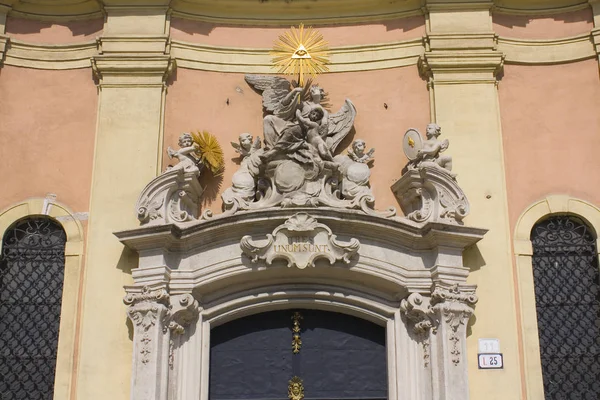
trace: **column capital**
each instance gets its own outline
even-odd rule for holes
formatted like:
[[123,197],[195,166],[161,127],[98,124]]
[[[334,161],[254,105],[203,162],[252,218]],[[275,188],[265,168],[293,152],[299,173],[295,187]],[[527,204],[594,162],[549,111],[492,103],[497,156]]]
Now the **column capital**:
[[98,85],[101,87],[163,87],[167,79],[176,66],[175,60],[168,55],[109,54],[102,54],[91,58],[93,72],[98,81]]
[[[185,333],[185,327],[198,317],[199,309],[198,303],[191,294],[182,294],[171,297],[164,288],[154,289],[144,286],[140,292],[127,293],[123,301],[128,307],[127,313],[133,324],[134,330],[133,379],[136,384],[132,389],[131,399],[136,400],[156,400],[163,399],[163,394],[166,390],[168,379],[168,371],[164,367],[166,363],[172,368],[174,357],[174,336]],[[139,287],[132,287],[128,290],[139,290]]]

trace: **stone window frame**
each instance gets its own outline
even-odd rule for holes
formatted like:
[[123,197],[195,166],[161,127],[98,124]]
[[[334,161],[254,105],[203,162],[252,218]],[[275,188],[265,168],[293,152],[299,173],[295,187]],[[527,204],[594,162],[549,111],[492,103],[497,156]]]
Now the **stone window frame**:
[[66,235],[64,273],[62,300],[54,386],[54,399],[70,399],[75,383],[75,373],[77,350],[77,333],[80,302],[80,291],[83,276],[82,272],[84,241],[84,230],[80,221],[76,219],[73,212],[66,206],[53,200],[42,198],[31,198],[12,205],[0,211],[0,232],[3,238],[6,233],[16,222],[24,220],[28,217],[45,216],[61,226]]
[[540,354],[533,274],[533,265],[532,261],[533,249],[530,238],[532,230],[536,224],[545,218],[554,215],[571,215],[582,219],[597,237],[596,247],[600,258],[600,241],[598,233],[600,232],[600,208],[586,201],[566,195],[550,195],[532,204],[518,217],[513,239],[513,249],[515,260],[515,269],[517,304],[519,315],[519,327],[521,339],[521,363],[526,399],[540,399],[544,398],[543,380]]

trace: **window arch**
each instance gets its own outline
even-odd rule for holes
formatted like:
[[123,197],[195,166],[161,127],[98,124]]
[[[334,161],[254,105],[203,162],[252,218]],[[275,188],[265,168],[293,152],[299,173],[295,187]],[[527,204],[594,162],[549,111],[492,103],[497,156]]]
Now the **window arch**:
[[600,296],[598,258],[595,235],[581,219],[571,215],[554,215],[537,223],[530,232],[533,252],[532,260],[537,320],[544,391],[546,399],[586,398],[600,398]]
[[0,271],[0,391],[6,399],[52,399],[54,395],[54,387],[65,263],[65,247],[67,236],[60,224],[45,216],[32,216],[18,221],[6,230],[3,238]]

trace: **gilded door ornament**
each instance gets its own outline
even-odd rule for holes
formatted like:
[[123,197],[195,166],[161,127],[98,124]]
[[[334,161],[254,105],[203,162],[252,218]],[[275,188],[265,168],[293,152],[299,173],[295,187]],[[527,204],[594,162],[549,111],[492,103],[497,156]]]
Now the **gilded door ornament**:
[[288,398],[291,400],[303,400],[304,398],[304,392],[303,381],[299,377],[295,376],[289,381],[288,390]]
[[302,343],[300,336],[300,321],[303,317],[302,316],[299,312],[294,312],[293,317],[292,315],[293,325],[293,329],[292,327],[293,335],[292,345],[293,353],[295,354],[299,354]]

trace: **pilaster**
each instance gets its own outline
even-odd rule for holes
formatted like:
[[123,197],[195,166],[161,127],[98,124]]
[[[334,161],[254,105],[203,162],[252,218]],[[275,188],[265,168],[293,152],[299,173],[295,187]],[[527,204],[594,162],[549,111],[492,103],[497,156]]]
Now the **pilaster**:
[[429,369],[432,377],[432,398],[438,400],[463,400],[469,398],[469,390],[467,364],[467,324],[474,311],[474,307],[478,300],[473,286],[437,281],[432,288],[432,293],[426,296],[415,292],[401,302],[401,312],[409,322],[416,339],[422,347],[424,366]]
[[[465,224],[486,227],[490,231],[481,242],[464,253],[464,265],[471,270],[467,282],[476,285],[481,296],[477,309],[475,323],[465,349],[460,348],[461,360],[469,365],[469,391],[455,398],[492,398],[503,392],[507,398],[521,399],[521,386],[514,383],[523,381],[519,369],[518,334],[516,324],[510,238],[499,99],[497,90],[503,67],[504,56],[496,47],[497,37],[493,30],[491,12],[493,0],[427,0],[425,5],[426,21],[425,53],[419,63],[420,72],[427,82],[430,93],[432,120],[441,126],[442,138],[448,138],[452,144],[447,153],[453,157],[453,171],[470,204],[470,214],[463,219]],[[477,368],[477,339],[486,337],[498,338],[506,355],[505,369],[494,375]],[[466,322],[455,326],[451,324],[437,336],[452,335],[454,327],[458,330],[466,329]],[[441,378],[462,383],[460,376],[447,376]],[[442,302],[436,307],[441,310],[447,302]],[[435,346],[432,342],[432,353]]]
[[6,22],[8,14],[11,10],[11,6],[7,4],[0,4],[0,68],[3,64],[4,56],[7,48],[9,44],[9,37],[5,34],[6,30]]
[[591,37],[594,44],[599,63],[600,63],[600,0],[589,0],[589,3],[592,9],[593,15],[594,27],[591,32]]
[[[131,330],[125,322],[123,304],[117,300],[123,296],[123,287],[132,284],[131,270],[137,266],[137,262],[112,234],[116,231],[136,227],[138,222],[134,214],[122,211],[133,209],[140,191],[161,169],[160,156],[162,150],[166,80],[175,65],[169,54],[168,21],[168,9],[164,1],[105,1],[106,20],[102,36],[98,40],[100,53],[91,60],[99,95],[95,151],[90,206],[82,330],[77,392],[77,398],[93,400],[107,398],[124,400],[130,398],[130,379],[141,379],[155,361],[140,362],[139,348],[141,344],[135,339],[133,378],[131,365],[132,353],[130,337]],[[158,345],[156,356],[169,350],[168,337],[158,332],[154,325],[146,331]],[[151,383],[151,392],[135,395],[137,399],[160,399],[166,389],[166,382]],[[157,300],[151,313],[159,322],[167,311],[163,302]],[[140,302],[134,299],[129,312],[130,317],[148,313],[135,311],[146,306],[146,300]],[[133,337],[138,338],[145,333],[146,326],[133,319]]]
[[148,286],[144,286],[139,293],[139,288],[132,287],[124,299],[124,303],[128,306],[127,314],[132,323],[134,332],[132,380],[131,400],[166,400],[168,396],[169,382],[169,370],[173,368],[175,343],[185,331],[186,327],[193,321],[198,318],[198,303],[190,294],[186,294],[170,297],[165,289],[152,289]]

